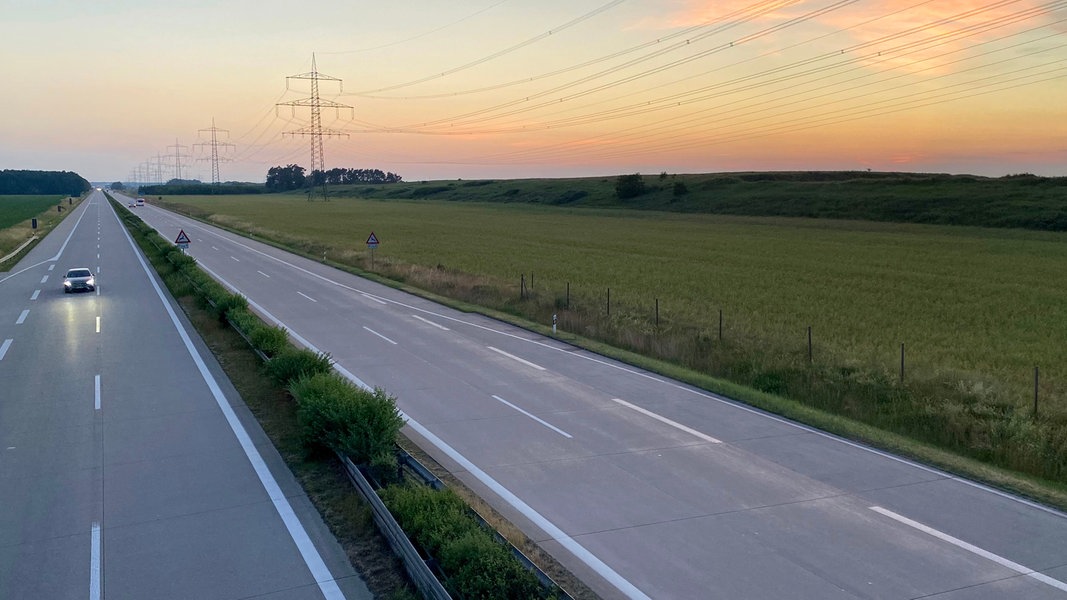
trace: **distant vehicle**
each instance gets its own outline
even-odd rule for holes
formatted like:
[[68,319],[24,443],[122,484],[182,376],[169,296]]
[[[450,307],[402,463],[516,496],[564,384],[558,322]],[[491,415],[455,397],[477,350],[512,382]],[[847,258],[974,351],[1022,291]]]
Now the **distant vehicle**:
[[145,201],[144,198],[138,198],[136,201],[136,206],[141,207],[145,205]]
[[134,202],[130,202],[128,205],[128,207],[132,207],[131,208],[136,206]]
[[94,276],[90,270],[86,268],[72,268],[66,274],[63,280],[64,292],[69,293],[82,290],[87,291],[94,291],[96,282]]

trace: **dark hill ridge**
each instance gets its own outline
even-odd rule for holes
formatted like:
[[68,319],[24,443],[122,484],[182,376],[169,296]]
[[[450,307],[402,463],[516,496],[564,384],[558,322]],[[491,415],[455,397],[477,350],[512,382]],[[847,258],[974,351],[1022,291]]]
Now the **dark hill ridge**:
[[644,192],[622,199],[618,191],[619,176],[563,179],[473,180],[406,182],[383,185],[332,186],[332,195],[389,200],[393,199],[524,203],[576,207],[616,208],[755,216],[779,216],[861,220],[1067,231],[1067,177],[1042,177],[1028,174],[1012,175],[995,178],[965,175],[853,171],[805,171],[797,172],[752,172],[642,175]]

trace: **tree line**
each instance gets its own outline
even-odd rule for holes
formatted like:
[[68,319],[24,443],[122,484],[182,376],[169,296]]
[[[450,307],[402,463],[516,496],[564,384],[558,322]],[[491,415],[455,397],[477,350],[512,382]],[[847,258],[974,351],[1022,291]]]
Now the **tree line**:
[[325,171],[315,170],[305,175],[306,169],[295,164],[290,164],[286,166],[276,166],[269,169],[266,181],[266,190],[271,191],[286,191],[325,184],[330,185],[355,184],[385,184],[398,183],[402,181],[402,177],[392,172],[384,172],[378,169],[365,169],[335,168]]
[[91,188],[91,184],[75,172],[63,171],[5,170],[0,170],[0,195],[36,195],[63,194],[71,196],[77,196]]

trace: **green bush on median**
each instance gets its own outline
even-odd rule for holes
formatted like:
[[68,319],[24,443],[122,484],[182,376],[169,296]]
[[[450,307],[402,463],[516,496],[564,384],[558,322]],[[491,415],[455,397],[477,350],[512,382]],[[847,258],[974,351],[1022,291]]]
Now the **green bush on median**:
[[224,323],[231,312],[239,311],[248,312],[248,301],[243,295],[230,293],[226,292],[220,297],[216,298],[214,309],[220,320]]
[[[275,326],[269,326],[262,324],[253,330],[249,335],[252,345],[268,356],[275,356],[283,349],[288,346],[289,340],[287,331],[283,328]],[[253,318],[258,319],[258,317],[253,316]]]
[[506,547],[494,539],[492,533],[480,524],[460,497],[448,489],[437,491],[425,485],[391,485],[378,491],[379,495],[411,540],[436,559],[447,579],[446,586],[454,597],[505,600],[515,598],[533,599],[551,597],[532,573],[523,568]]
[[288,386],[299,378],[319,374],[331,373],[332,360],[328,354],[315,352],[305,349],[298,349],[290,346],[283,349],[266,364],[265,368],[269,376],[284,386]]
[[289,391],[298,403],[298,420],[303,430],[306,442],[312,445],[321,445],[347,456],[356,463],[382,465],[393,456],[398,433],[404,422],[396,406],[395,399],[379,388],[372,392],[358,388],[333,373],[319,373],[298,378],[289,385]]

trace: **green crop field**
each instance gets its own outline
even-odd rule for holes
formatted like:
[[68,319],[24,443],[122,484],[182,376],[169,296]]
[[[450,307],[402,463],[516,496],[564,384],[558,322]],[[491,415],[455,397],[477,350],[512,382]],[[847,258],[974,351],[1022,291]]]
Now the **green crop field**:
[[[1060,280],[1067,257],[1067,233],[791,218],[745,217],[509,204],[342,199],[309,203],[303,194],[218,197],[170,197],[176,208],[337,261],[368,269],[370,262],[364,242],[372,229],[380,240],[375,270],[437,292],[526,316],[545,324],[556,311],[564,328],[846,415],[1051,480],[1067,474],[1061,445],[1067,448],[1067,288]],[[1018,436],[1041,436],[1041,445],[1026,457],[1002,456],[1004,444],[1022,443]],[[1040,367],[1040,420],[1021,424],[1033,405],[1034,367]],[[906,385],[899,385],[900,344],[906,347]],[[807,327],[812,327],[813,365],[808,365]],[[519,302],[520,278],[525,278],[530,298]],[[719,310],[723,315],[723,340],[719,340]],[[814,368],[826,385],[811,382]]]
[[[54,208],[64,196],[48,195],[11,195],[9,196],[0,196],[0,256],[4,256],[31,237],[32,233],[30,220],[34,217],[39,217],[39,231],[43,231],[50,226],[52,220],[58,221],[61,215]],[[51,218],[54,213],[56,218]]]
[[5,229],[26,221],[55,206],[62,197],[54,195],[16,195],[12,196],[0,196],[0,229]]

